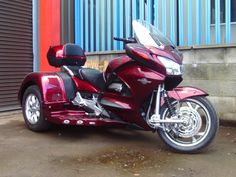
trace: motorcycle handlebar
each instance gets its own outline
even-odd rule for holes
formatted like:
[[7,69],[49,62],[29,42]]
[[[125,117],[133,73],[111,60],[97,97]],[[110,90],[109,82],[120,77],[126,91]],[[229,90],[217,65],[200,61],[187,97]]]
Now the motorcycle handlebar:
[[136,40],[133,38],[124,38],[114,37],[113,39],[117,41],[119,41],[123,42],[127,44],[128,43],[136,43]]

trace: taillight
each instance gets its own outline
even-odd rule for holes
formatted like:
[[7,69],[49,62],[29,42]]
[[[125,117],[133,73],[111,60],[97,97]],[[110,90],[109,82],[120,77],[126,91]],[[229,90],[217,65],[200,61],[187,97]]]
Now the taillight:
[[56,57],[59,58],[63,58],[63,50],[61,50],[63,49],[56,51]]

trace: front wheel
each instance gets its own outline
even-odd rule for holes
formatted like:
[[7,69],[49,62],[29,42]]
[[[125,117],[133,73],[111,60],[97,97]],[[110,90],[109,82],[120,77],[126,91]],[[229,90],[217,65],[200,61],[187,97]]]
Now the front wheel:
[[[206,147],[211,143],[215,136],[217,132],[219,125],[219,121],[217,117],[216,113],[210,102],[204,97],[194,97],[179,101],[181,102],[173,101],[171,103],[173,107],[177,112],[177,118],[184,121],[181,123],[168,123],[162,125],[164,129],[159,129],[159,134],[162,140],[172,149],[179,152],[188,153],[196,153],[200,151]],[[169,109],[164,106],[161,111],[161,119],[171,119],[171,114]]]

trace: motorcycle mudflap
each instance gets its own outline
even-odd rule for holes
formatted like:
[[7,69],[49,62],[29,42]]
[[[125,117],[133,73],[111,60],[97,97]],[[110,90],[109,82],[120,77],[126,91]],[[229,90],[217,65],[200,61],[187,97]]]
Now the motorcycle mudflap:
[[204,91],[198,88],[194,87],[178,87],[176,88],[172,89],[174,90],[168,91],[168,93],[169,97],[174,98],[176,100],[181,100],[192,97],[197,96],[209,96],[207,95],[209,94]]

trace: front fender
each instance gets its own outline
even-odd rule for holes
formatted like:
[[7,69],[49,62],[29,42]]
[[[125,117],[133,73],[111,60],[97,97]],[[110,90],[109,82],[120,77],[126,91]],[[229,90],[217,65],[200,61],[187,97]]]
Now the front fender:
[[202,90],[198,88],[192,87],[178,87],[170,91],[168,91],[168,96],[176,100],[181,100],[192,97],[197,96],[208,96],[209,94]]
[[29,74],[24,78],[18,94],[18,98],[21,104],[22,102],[23,94],[28,87],[32,85],[36,85],[39,87],[42,97],[44,103],[60,102],[64,102],[68,100],[67,99],[64,84],[62,79],[55,73],[46,73],[34,72]]

